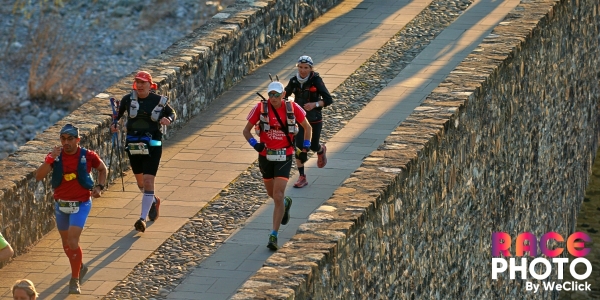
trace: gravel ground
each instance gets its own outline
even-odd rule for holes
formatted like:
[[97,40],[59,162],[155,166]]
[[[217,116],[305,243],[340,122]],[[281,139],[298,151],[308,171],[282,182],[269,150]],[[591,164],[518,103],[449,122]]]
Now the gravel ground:
[[[256,162],[220,193],[219,197],[215,199],[168,239],[149,257],[134,268],[131,273],[108,294],[104,299],[163,299],[181,283],[188,274],[213,252],[263,204],[267,201],[268,197],[264,189]],[[444,29],[454,21],[472,2],[465,0],[436,0],[395,36],[344,82],[332,92],[334,104],[324,111],[325,126],[322,136],[325,142],[336,133],[351,119],[438,35]]]
[[[40,2],[55,2],[43,0],[0,0],[0,88],[0,159],[4,158],[66,115],[81,104],[112,85],[119,79],[136,71],[147,60],[154,57],[210,18],[222,7],[232,4],[236,0],[208,1],[186,0],[141,0],[137,1],[119,0],[71,1],[63,0],[64,6],[39,10]],[[58,99],[54,101],[31,99],[28,92],[28,79],[35,78],[32,82],[39,84],[50,78],[61,78],[64,95],[75,94],[77,99]],[[52,59],[66,63],[66,69],[52,76],[45,73],[43,68],[34,74],[35,69],[31,68],[36,57],[32,54],[44,53],[44,63]],[[13,11],[13,3],[34,3]],[[55,34],[36,30],[36,28],[51,28]],[[82,71],[80,75],[70,77],[70,72]],[[51,20],[49,24],[39,20]]]

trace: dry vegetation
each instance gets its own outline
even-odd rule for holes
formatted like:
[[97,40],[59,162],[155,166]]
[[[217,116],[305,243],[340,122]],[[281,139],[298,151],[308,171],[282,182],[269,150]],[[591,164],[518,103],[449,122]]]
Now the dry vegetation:
[[[69,108],[73,108],[81,104],[81,97],[89,83],[81,76],[88,66],[84,63],[80,63],[76,59],[86,47],[86,41],[77,37],[76,33],[65,28],[57,15],[64,2],[56,0],[52,1],[42,0],[38,1],[39,6],[28,6],[40,10],[35,12],[30,9],[26,9],[27,1],[23,0],[17,0],[13,6],[13,14],[28,21],[29,26],[25,43],[19,48],[10,48],[11,43],[16,40],[15,30],[11,28],[11,33],[7,38],[9,42],[0,55],[0,59],[4,60],[9,67],[17,72],[28,71],[27,88],[28,99],[51,102]],[[15,101],[15,91],[11,91],[9,86],[3,89],[0,81],[0,93],[8,98],[4,106],[10,101]],[[18,22],[14,21],[13,27],[17,26]]]
[[158,20],[172,17],[176,17],[176,9],[177,5],[175,0],[155,0],[153,4],[149,6],[144,7],[140,15],[140,20],[139,27],[145,28],[152,27]]
[[[22,82],[27,81],[27,97],[32,100],[43,101],[74,109],[86,99],[82,99],[92,82],[90,76],[84,76],[86,70],[92,69],[83,57],[90,43],[81,38],[91,39],[84,33],[78,34],[71,28],[66,28],[61,21],[60,10],[70,0],[16,0],[11,3],[5,2],[3,9],[12,10],[12,14],[16,17],[9,34],[4,37],[6,47],[0,50],[0,61],[4,61],[10,70],[19,74],[28,74],[28,78],[22,78]],[[176,0],[152,0],[150,5],[144,5],[139,17],[139,27],[144,28],[152,27],[160,20],[168,18],[177,18],[177,5]],[[23,92],[19,95],[18,86],[11,86],[0,78],[0,108],[23,97]],[[223,2],[230,5],[234,0],[226,1],[209,1],[210,9],[206,1],[202,1],[197,14],[206,16],[198,18],[199,26],[205,18],[219,11]],[[131,47],[132,39],[118,39],[113,46],[114,51]],[[28,23],[27,39],[18,38],[15,27],[23,23]],[[21,47],[11,47],[15,41],[22,43]],[[129,18],[122,18],[123,22],[129,22]]]
[[85,49],[86,45],[85,41],[76,40],[71,36],[62,35],[65,30],[60,23],[53,22],[52,17],[44,17],[39,20],[37,28],[33,31],[32,38],[27,48],[32,52],[28,55],[30,59],[29,78],[27,83],[29,98],[63,103],[68,102],[75,102],[79,103],[88,83],[83,75],[88,66],[84,63],[77,62],[74,58],[79,57]]

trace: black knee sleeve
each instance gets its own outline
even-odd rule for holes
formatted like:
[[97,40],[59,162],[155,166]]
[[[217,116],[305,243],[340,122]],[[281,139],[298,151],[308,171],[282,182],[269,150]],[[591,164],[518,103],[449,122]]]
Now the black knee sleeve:
[[314,151],[312,152],[317,152],[319,151],[321,146],[320,145],[318,142],[317,144],[313,145],[311,144],[310,150]]

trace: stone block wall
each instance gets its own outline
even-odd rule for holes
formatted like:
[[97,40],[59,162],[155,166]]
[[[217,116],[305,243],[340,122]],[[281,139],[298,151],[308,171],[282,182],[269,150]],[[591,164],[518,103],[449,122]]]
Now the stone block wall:
[[[597,70],[599,63],[599,2],[595,0],[524,0],[485,39],[369,157],[299,229],[294,237],[267,260],[264,266],[243,285],[232,299],[550,299],[553,292],[525,292],[524,280],[491,279],[491,232],[504,230],[513,236],[529,230],[538,236],[549,231],[556,231],[567,237],[573,231],[598,145],[598,87]],[[555,271],[550,280],[557,281]]]
[[[278,0],[246,1],[240,0],[233,5],[223,10],[204,25],[163,51],[158,57],[149,60],[141,69],[150,71],[154,81],[158,83],[160,93],[169,97],[170,103],[179,115],[174,125],[169,127],[169,132],[185,126],[186,122],[208,106],[217,97],[258,66],[300,30],[342,0]],[[0,230],[19,256],[55,226],[49,177],[36,183],[34,173],[52,147],[59,144],[59,129],[67,123],[72,123],[79,127],[82,134],[81,145],[98,152],[110,168],[111,179],[118,178],[120,167],[127,168],[128,164],[125,153],[121,151],[121,167],[118,162],[117,155],[109,162],[112,145],[109,127],[111,121],[110,96],[119,99],[131,90],[133,74],[120,81],[92,99],[50,128],[37,136],[8,158],[0,161]]]

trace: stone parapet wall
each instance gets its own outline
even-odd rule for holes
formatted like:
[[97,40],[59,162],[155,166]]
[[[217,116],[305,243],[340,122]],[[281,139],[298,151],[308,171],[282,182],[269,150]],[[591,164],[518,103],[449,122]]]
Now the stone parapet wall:
[[[167,96],[179,116],[174,125],[169,127],[169,132],[185,126],[186,122],[208,106],[214,99],[252,71],[300,30],[342,0],[310,0],[302,1],[284,0],[240,1],[216,14],[210,21],[164,51],[157,57],[149,60],[141,69],[150,71],[159,86],[159,93]],[[96,150],[109,166],[112,180],[118,177],[119,164],[116,153],[108,163],[112,146],[109,130],[111,110],[109,104],[110,96],[119,99],[131,90],[133,73],[109,88],[36,137],[6,159],[0,161],[0,230],[13,247],[18,255],[23,253],[54,227],[53,203],[49,177],[39,183],[35,181],[34,173],[52,147],[58,144],[59,130],[65,123],[72,123],[79,127],[82,134],[81,146]],[[127,168],[128,164],[125,153],[120,151],[122,167]]]
[[[548,291],[526,293],[523,280],[491,279],[491,233],[495,231],[509,232],[512,236],[529,231],[538,236],[552,230],[566,236],[573,232],[598,145],[598,122],[597,101],[599,94],[597,72],[600,56],[598,39],[600,19],[598,2],[594,0],[535,0],[522,2],[427,98],[363,163],[361,167],[301,226],[295,236],[267,260],[264,266],[246,282],[232,299],[546,299],[556,296]],[[555,271],[549,280],[557,280]]]

